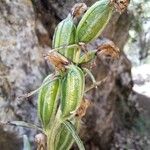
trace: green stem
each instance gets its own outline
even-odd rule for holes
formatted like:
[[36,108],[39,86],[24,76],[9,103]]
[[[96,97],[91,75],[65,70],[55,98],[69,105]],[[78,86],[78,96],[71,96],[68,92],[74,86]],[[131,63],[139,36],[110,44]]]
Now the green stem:
[[60,108],[59,108],[57,113],[56,116],[56,117],[52,126],[49,130],[48,129],[46,133],[47,137],[47,150],[55,150],[55,140],[57,137],[56,138],[57,132],[57,131],[61,125],[60,115],[61,111],[60,113]]
[[96,83],[97,85],[95,78],[90,70],[86,68],[83,68],[83,69],[90,77],[92,81],[94,86],[97,87],[97,86]]
[[56,51],[58,51],[65,48],[76,48],[74,47],[78,48],[81,47],[77,44],[74,44],[70,45],[66,45],[56,48],[53,49],[48,52],[50,53]]
[[74,59],[73,57],[75,63],[78,64],[79,63],[81,50],[82,49],[78,48],[75,53],[74,55]]
[[51,141],[50,131],[48,131],[46,132],[47,138],[47,150],[51,150],[50,139]]
[[96,81],[96,83],[92,85],[84,91],[86,93],[93,89],[94,88],[96,87],[94,86],[101,86],[107,79],[107,77],[106,77],[100,81]]

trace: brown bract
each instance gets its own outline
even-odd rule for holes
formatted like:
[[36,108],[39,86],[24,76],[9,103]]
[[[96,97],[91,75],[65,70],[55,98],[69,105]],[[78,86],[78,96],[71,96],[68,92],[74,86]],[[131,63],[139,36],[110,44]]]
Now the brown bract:
[[83,118],[81,117],[85,116],[87,108],[91,105],[91,101],[85,98],[84,98],[81,103],[79,108],[77,109],[76,113],[76,117]]
[[120,13],[121,13],[127,8],[130,1],[131,0],[111,0],[111,2],[114,6],[117,12],[118,11]]
[[35,137],[35,141],[37,144],[37,150],[46,150],[46,138],[44,134],[40,133],[41,134],[37,134]]
[[87,9],[87,5],[84,3],[78,3],[74,5],[71,11],[72,12],[72,16],[77,18],[78,17],[82,16]]
[[54,52],[50,52],[44,57],[49,61],[55,66],[56,70],[64,70],[66,65],[70,64],[69,60],[68,59],[57,52],[56,52],[52,51]]
[[114,43],[114,42],[106,40],[107,41],[103,43],[99,46],[98,46],[97,50],[98,49],[97,53],[98,54],[96,55],[101,57],[102,56],[109,57],[114,59],[118,59],[119,57],[119,53],[120,53],[119,49]]

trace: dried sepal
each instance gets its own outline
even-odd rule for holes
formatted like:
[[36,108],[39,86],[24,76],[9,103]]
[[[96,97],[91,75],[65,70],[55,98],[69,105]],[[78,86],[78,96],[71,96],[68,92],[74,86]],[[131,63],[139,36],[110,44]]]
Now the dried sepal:
[[66,65],[69,65],[70,63],[68,59],[62,55],[57,52],[53,52],[55,51],[49,53],[44,57],[53,64],[56,68],[56,70],[64,70]]
[[91,101],[85,98],[84,98],[81,103],[79,108],[77,109],[76,113],[76,117],[83,118],[81,117],[85,116],[87,109],[91,104]]
[[46,136],[42,133],[40,133],[35,136],[35,141],[37,144],[37,150],[46,150]]
[[114,6],[117,12],[118,11],[119,13],[123,13],[121,12],[125,11],[126,7],[127,8],[130,1],[131,0],[111,0],[111,2]]
[[76,18],[81,17],[87,9],[88,8],[86,4],[84,3],[78,3],[76,4],[75,4],[71,10],[71,13],[74,19],[74,16]]
[[97,50],[98,48],[97,55],[98,56],[100,57],[103,56],[110,58],[117,59],[119,58],[119,52],[120,54],[119,48],[114,44],[115,43],[109,40],[105,40],[105,42],[104,42],[99,46],[98,46]]

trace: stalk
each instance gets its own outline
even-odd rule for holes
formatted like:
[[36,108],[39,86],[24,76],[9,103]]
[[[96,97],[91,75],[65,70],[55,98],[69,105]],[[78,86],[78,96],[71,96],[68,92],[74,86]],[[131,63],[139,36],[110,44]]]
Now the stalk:
[[77,65],[79,62],[81,50],[82,49],[78,48],[77,49],[75,52],[75,54],[73,60]]
[[51,129],[46,131],[47,139],[47,150],[55,150],[55,138],[57,138],[56,135],[57,135],[57,131],[61,125],[60,114],[61,112],[59,107],[57,114],[56,113],[56,117],[52,126],[53,127],[49,128]]

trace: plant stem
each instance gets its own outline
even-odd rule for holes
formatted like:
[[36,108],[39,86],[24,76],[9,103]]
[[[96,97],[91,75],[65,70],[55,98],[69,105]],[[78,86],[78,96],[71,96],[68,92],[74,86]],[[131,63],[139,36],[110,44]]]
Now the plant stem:
[[56,48],[53,49],[49,51],[49,53],[60,50],[66,48],[75,48],[75,47],[79,48],[80,46],[77,44],[73,44],[71,45],[66,45]]
[[73,59],[75,60],[73,60],[77,65],[79,62],[81,50],[80,48],[77,48]]
[[89,92],[91,90],[97,86],[99,86],[105,82],[107,78],[106,76],[105,78],[100,81],[98,81],[94,84],[90,86],[90,87],[85,90],[85,93]]
[[51,146],[50,143],[51,145],[50,140],[51,140],[50,131],[48,131],[46,132],[47,138],[47,150],[51,150]]
[[55,140],[57,137],[56,138],[57,132],[57,131],[61,125],[60,114],[61,112],[59,107],[57,114],[56,113],[56,117],[52,126],[49,130],[48,129],[46,133],[47,137],[47,150],[55,150]]

